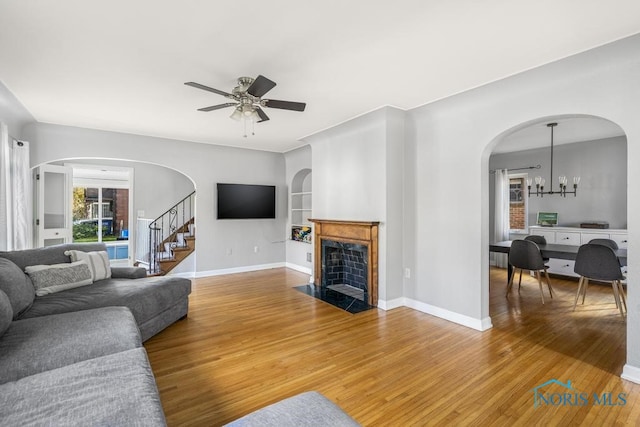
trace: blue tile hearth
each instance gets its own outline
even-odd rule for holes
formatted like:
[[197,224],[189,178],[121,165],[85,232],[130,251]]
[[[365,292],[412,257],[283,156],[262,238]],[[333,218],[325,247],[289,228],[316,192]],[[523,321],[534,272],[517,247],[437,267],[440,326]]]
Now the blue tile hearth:
[[335,306],[353,314],[375,308],[374,306],[370,306],[367,302],[351,296],[323,287],[319,287],[312,285],[301,285],[293,288],[306,294]]

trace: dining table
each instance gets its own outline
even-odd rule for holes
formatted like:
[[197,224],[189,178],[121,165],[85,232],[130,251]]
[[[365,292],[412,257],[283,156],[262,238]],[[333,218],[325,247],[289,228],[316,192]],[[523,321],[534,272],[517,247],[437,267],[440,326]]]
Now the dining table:
[[[576,245],[570,245],[550,243],[544,244],[537,244],[543,258],[553,258],[560,259],[575,260],[580,246]],[[508,255],[513,240],[508,240],[506,241],[501,241],[490,244],[490,252],[501,253],[507,253]],[[614,250],[619,260],[622,268],[627,265],[627,248],[618,248],[620,249]],[[512,272],[512,266],[508,263],[508,273],[507,280],[510,279]]]

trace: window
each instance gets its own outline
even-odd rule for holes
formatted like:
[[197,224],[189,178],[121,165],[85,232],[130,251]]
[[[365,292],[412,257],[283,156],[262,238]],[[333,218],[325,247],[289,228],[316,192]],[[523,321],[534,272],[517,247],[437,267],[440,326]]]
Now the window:
[[527,215],[528,217],[525,183],[526,175],[519,174],[517,175],[510,175],[510,229],[519,231],[527,229]]
[[129,265],[129,219],[131,215],[130,191],[132,187],[132,170],[127,168],[92,165],[69,164],[73,169],[73,198],[72,202],[73,226],[73,242],[104,242],[112,265]]

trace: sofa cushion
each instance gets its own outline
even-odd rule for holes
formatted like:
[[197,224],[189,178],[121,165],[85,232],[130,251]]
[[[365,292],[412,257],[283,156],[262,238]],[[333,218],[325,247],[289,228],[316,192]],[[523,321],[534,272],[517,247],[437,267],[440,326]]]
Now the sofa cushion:
[[306,426],[313,427],[354,427],[360,425],[344,412],[335,404],[318,392],[310,391],[288,398],[249,414],[227,425],[229,427],[257,427],[261,426],[282,427],[302,427]]
[[48,265],[71,262],[70,257],[63,253],[68,250],[78,250],[86,252],[95,251],[106,251],[106,245],[103,243],[69,243],[33,249],[22,250],[16,251],[0,252],[0,258],[5,258],[15,263],[22,271],[28,266],[41,264]]
[[36,296],[41,296],[69,289],[87,285],[93,283],[89,267],[85,261],[76,261],[78,262],[56,264],[52,265],[37,265],[27,266],[25,271],[29,276],[35,289]]
[[2,336],[12,323],[13,316],[13,312],[10,301],[7,295],[0,289],[0,337]]
[[21,316],[21,318],[30,318],[88,309],[113,306],[125,306],[129,308],[134,316],[138,325],[142,324],[184,299],[189,295],[191,288],[191,283],[188,279],[170,276],[153,276],[140,279],[108,279],[95,282],[93,285],[70,289],[36,298],[30,309]]
[[0,288],[8,297],[12,307],[13,313],[13,318],[15,319],[30,307],[34,300],[35,296],[35,289],[28,278],[18,265],[7,259],[0,258]]
[[64,254],[70,256],[72,262],[84,260],[90,268],[92,281],[103,280],[111,277],[111,270],[108,255],[106,251],[97,251],[85,252],[77,250],[69,250],[64,252]]
[[0,340],[0,383],[16,380],[27,376],[90,359],[142,346],[139,331],[130,310],[125,307],[110,307],[14,321]]
[[165,426],[166,423],[154,378],[144,348],[139,348],[88,360],[23,378],[17,381],[0,385],[0,419],[3,425],[16,426],[52,425],[59,426]]
[[143,267],[111,267],[111,278],[118,279],[132,279],[143,278],[147,276],[147,270]]

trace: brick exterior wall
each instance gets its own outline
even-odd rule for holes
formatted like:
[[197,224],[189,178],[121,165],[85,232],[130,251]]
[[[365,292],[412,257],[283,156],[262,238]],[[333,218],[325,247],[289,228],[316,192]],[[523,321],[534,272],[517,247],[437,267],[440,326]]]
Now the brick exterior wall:
[[511,202],[510,205],[510,229],[525,229],[525,206],[524,202]]
[[[128,222],[129,206],[129,191],[126,189],[115,189],[114,192],[114,233],[119,237],[121,230],[128,230],[129,228]],[[121,219],[123,221],[121,229],[120,223]]]

